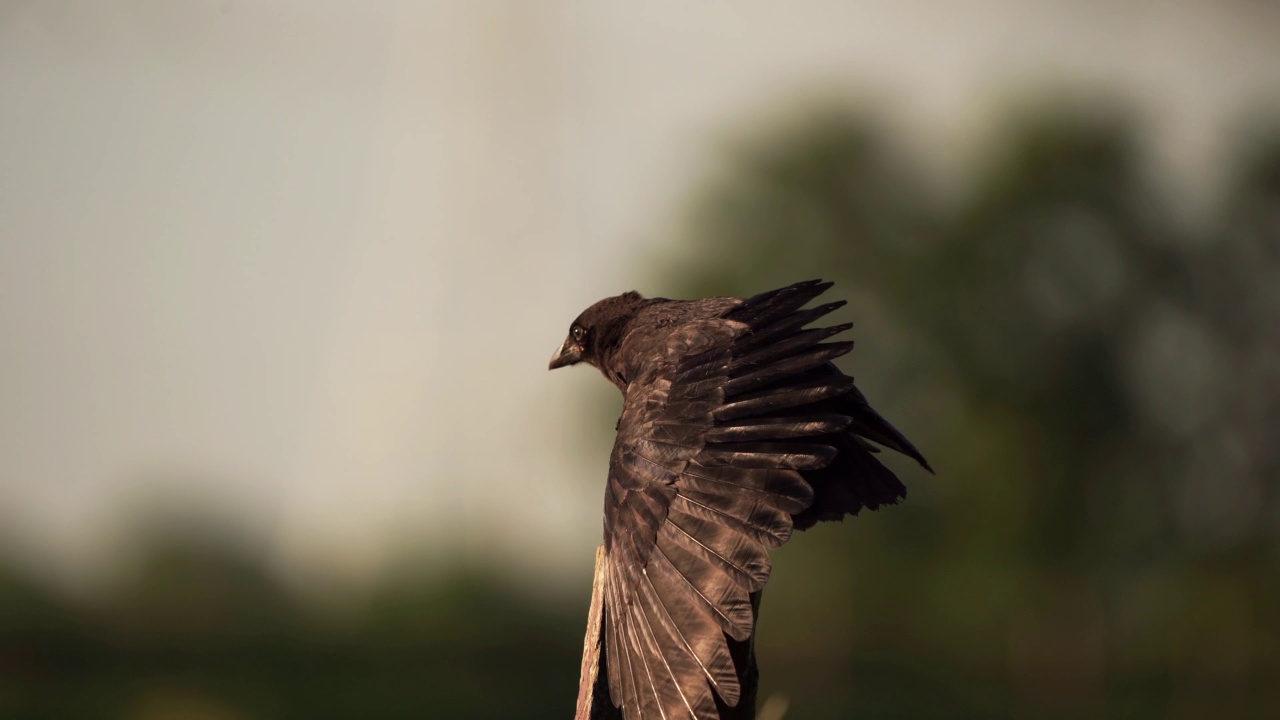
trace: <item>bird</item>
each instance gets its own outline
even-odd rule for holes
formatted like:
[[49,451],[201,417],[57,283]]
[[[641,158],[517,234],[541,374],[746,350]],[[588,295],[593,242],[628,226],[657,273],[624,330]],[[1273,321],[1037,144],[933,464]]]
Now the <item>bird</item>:
[[623,406],[610,456],[604,510],[602,670],[607,676],[609,699],[626,720],[714,720],[743,700],[743,669],[735,665],[733,646],[750,640],[756,628],[751,596],[763,589],[771,571],[769,551],[787,542],[794,532],[904,500],[907,487],[876,457],[882,447],[897,451],[934,472],[916,446],[873,409],[854,381],[832,362],[853,350],[853,341],[831,339],[853,325],[808,326],[846,304],[841,300],[805,307],[834,285],[816,278],[750,296],[676,300],[628,292],[593,303],[571,323],[567,336],[550,361],[549,370],[582,363],[595,367],[623,393]]

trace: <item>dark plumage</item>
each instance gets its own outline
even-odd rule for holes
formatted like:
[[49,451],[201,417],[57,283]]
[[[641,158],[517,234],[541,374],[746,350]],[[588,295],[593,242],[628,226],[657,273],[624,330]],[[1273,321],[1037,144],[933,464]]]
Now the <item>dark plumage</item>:
[[624,393],[624,405],[611,458],[605,505],[604,665],[612,701],[631,719],[718,718],[717,699],[731,708],[739,702],[741,683],[730,649],[733,641],[746,641],[755,630],[750,595],[762,589],[770,573],[769,549],[785,543],[793,530],[900,501],[907,489],[873,454],[881,444],[929,465],[914,446],[870,406],[851,380],[831,362],[852,349],[852,342],[829,340],[850,325],[806,330],[805,326],[844,304],[839,302],[801,309],[833,285],[815,279],[744,299],[720,297],[689,301],[647,298],[633,292],[599,301],[578,316],[550,368],[585,362],[595,366]]

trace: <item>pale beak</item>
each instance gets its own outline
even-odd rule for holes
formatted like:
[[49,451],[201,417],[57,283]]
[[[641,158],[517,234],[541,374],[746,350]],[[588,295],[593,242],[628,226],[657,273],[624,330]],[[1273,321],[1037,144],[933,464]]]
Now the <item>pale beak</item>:
[[582,348],[574,343],[568,338],[552,357],[549,366],[550,370],[575,364],[581,360],[582,352]]

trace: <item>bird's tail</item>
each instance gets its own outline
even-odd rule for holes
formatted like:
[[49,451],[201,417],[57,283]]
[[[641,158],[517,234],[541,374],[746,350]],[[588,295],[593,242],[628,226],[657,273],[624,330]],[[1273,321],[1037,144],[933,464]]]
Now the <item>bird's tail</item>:
[[906,486],[878,459],[879,445],[895,450],[916,460],[925,468],[933,472],[924,457],[899,431],[872,409],[861,394],[855,388],[844,398],[838,411],[854,419],[847,430],[824,437],[821,441],[838,449],[835,458],[827,467],[802,473],[814,492],[814,500],[810,507],[793,517],[794,528],[803,530],[820,521],[838,521],[849,515],[855,515],[864,509],[875,510],[884,505],[896,504],[906,497]]

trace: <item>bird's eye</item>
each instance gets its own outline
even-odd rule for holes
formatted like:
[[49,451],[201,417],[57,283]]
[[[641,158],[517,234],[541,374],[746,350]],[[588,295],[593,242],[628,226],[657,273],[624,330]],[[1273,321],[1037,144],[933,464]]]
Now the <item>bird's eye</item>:
[[581,341],[585,334],[585,329],[581,326],[576,326],[576,325],[571,328],[571,335],[575,341]]

